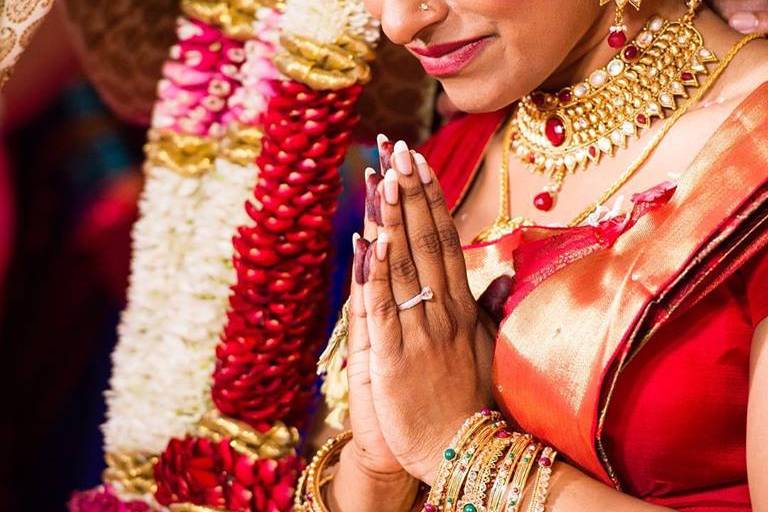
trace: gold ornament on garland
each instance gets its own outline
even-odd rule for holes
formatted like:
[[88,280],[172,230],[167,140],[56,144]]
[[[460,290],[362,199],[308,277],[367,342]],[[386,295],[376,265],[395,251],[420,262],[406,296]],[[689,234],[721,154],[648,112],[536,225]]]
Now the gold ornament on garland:
[[122,492],[140,496],[152,495],[156,489],[153,472],[154,464],[158,461],[156,456],[137,453],[107,453],[105,457],[107,466],[102,475],[104,482],[110,483]]
[[247,40],[256,36],[254,22],[259,8],[273,8],[281,11],[285,3],[281,0],[181,0],[182,10],[189,17],[200,20],[220,28],[227,35],[238,40]]

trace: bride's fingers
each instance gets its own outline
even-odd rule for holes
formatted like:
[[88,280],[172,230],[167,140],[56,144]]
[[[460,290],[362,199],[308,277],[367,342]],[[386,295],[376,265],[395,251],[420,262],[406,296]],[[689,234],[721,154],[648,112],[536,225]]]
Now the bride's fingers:
[[748,12],[748,11],[737,12],[730,16],[728,21],[731,27],[743,33],[762,33],[768,31],[768,2],[766,2],[765,10],[761,11]]
[[[393,157],[393,165],[397,173],[398,181],[402,195],[401,202],[406,234],[411,255],[416,266],[419,281],[422,286],[430,286],[433,290],[435,295],[433,305],[447,299],[446,279],[439,236],[434,224],[421,179],[412,155],[404,141],[398,141],[395,145],[395,149]],[[430,306],[426,306],[429,316]]]
[[439,241],[447,283],[448,290],[451,296],[455,298],[471,295],[466,275],[466,266],[459,236],[455,223],[447,206],[442,188],[434,172],[420,153],[414,153],[413,158],[422,181],[427,202]]
[[394,143],[389,140],[385,135],[379,134],[377,137],[377,144],[379,156],[380,168],[380,173],[383,175],[386,171],[392,167],[392,157],[394,149]]
[[[363,290],[368,328],[370,333],[376,333],[371,338],[371,351],[381,357],[373,359],[378,360],[401,354],[403,348],[402,329],[398,311],[398,307],[390,285],[390,267],[387,256],[390,249],[388,233],[381,233],[376,243],[372,244],[369,250],[369,271]],[[389,370],[384,367],[372,366],[372,372]]]
[[[417,295],[422,291],[418,273],[410,252],[401,205],[400,189],[398,183],[397,171],[389,169],[380,188],[383,194],[382,211],[383,228],[379,230],[379,239],[385,232],[388,238],[388,264],[387,277],[391,279],[391,293],[397,304],[401,304]],[[406,330],[425,325],[425,312],[423,303],[401,313],[401,320]]]

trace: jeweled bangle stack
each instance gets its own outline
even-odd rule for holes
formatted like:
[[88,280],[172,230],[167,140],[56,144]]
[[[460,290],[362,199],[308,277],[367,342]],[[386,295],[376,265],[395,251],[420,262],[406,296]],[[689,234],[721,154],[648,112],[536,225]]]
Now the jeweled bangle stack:
[[557,453],[553,448],[544,446],[528,434],[511,432],[499,413],[485,409],[466,420],[452,440],[451,445],[445,449],[436,480],[424,508],[424,512],[518,512],[525,498],[529,498],[527,512],[544,512],[553,464]]

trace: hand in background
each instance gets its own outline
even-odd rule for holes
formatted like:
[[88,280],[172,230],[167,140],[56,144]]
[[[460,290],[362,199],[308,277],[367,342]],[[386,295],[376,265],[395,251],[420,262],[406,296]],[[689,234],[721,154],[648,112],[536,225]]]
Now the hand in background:
[[709,0],[711,7],[730,23],[728,24],[736,30],[745,33],[751,33],[768,32],[768,0]]

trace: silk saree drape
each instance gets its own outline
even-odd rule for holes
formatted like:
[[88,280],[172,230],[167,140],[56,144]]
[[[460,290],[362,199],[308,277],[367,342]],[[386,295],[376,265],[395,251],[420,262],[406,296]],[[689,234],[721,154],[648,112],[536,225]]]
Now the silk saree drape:
[[[557,446],[571,462],[610,485],[621,484],[603,445],[605,419],[615,385],[633,356],[664,326],[703,299],[768,244],[768,84],[763,85],[742,103],[721,127],[676,184],[665,183],[634,197],[634,209],[628,216],[578,228],[523,228],[496,242],[464,248],[472,291],[479,295],[492,280],[502,274],[513,275],[515,283],[499,333],[493,369],[496,400],[506,413],[526,430]],[[456,179],[459,172],[456,162],[462,162],[464,174],[478,164],[487,141],[506,116],[503,112],[458,120],[427,144],[423,150],[436,168],[452,205],[459,201],[471,180]],[[464,154],[458,156],[454,136],[465,132],[461,147]]]

